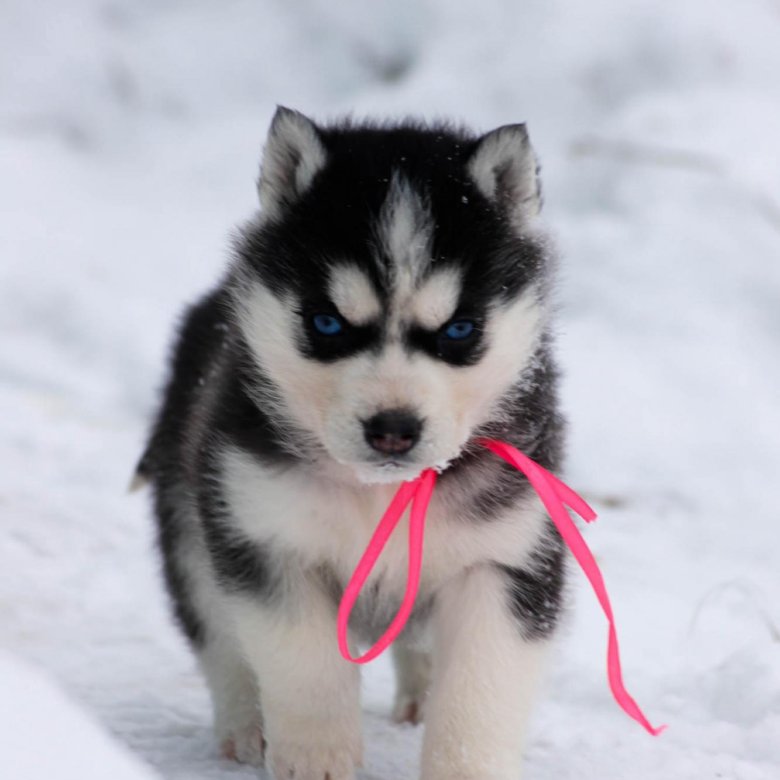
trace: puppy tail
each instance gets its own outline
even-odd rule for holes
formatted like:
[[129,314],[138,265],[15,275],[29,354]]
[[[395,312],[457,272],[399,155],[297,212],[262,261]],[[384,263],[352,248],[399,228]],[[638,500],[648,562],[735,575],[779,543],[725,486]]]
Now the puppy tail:
[[132,493],[136,492],[148,484],[149,480],[148,477],[140,472],[136,471],[133,475],[128,485],[127,492]]
[[150,481],[149,464],[149,453],[147,450],[139,461],[128,485],[127,492],[132,493],[136,492],[147,485]]

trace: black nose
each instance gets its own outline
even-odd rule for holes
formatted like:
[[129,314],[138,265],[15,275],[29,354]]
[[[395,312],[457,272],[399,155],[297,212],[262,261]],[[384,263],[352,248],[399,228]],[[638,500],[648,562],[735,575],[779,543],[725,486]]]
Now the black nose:
[[421,419],[407,410],[398,409],[383,411],[363,422],[366,440],[372,448],[384,454],[403,454],[412,449],[419,439],[423,423]]

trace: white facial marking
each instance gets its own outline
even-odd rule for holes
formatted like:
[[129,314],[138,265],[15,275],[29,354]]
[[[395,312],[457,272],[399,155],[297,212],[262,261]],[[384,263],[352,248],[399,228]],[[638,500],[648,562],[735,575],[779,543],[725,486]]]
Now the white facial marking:
[[279,391],[277,395],[261,400],[273,410],[290,413],[294,421],[316,436],[321,434],[323,417],[335,391],[333,382],[337,374],[331,366],[307,359],[300,354],[296,341],[301,329],[300,317],[295,312],[295,303],[291,300],[283,301],[259,282],[253,281],[246,284],[239,296],[237,311],[240,326],[249,347],[262,368],[272,379]]
[[380,243],[390,263],[390,274],[394,295],[393,311],[404,307],[430,262],[430,249],[432,236],[430,212],[423,199],[400,174],[396,174],[392,181],[379,218],[378,231]]
[[414,322],[424,328],[431,330],[436,330],[449,320],[455,312],[459,301],[461,289],[461,275],[455,269],[449,269],[432,274],[412,297],[411,310],[411,315]]
[[453,373],[451,381],[453,397],[450,403],[465,415],[469,430],[485,421],[494,414],[496,403],[520,376],[537,347],[546,315],[545,309],[540,305],[536,289],[528,288],[512,303],[494,312],[488,317],[485,336],[489,341],[489,348],[480,361],[473,366],[449,367]]
[[[417,351],[408,352],[400,343],[387,342],[379,353],[368,350],[326,364],[302,355],[298,346],[302,325],[293,300],[281,300],[258,282],[250,282],[239,295],[239,321],[250,349],[277,389],[273,397],[261,399],[266,408],[286,416],[311,437],[304,446],[323,447],[333,460],[350,468],[361,482],[395,482],[415,476],[426,466],[441,468],[458,455],[474,429],[495,415],[501,398],[520,376],[536,348],[546,315],[534,288],[529,288],[518,299],[489,313],[485,327],[489,347],[478,363],[472,366],[453,366]],[[366,443],[362,421],[385,409],[409,408],[425,421],[420,440],[409,454],[396,462],[379,455]],[[454,283],[452,274],[436,274],[441,277],[426,293],[449,291],[438,298],[446,317],[444,303],[453,299]]]
[[331,271],[329,285],[329,294],[332,301],[342,315],[353,325],[364,325],[378,319],[381,314],[381,306],[370,281],[365,274],[353,266],[335,266]]

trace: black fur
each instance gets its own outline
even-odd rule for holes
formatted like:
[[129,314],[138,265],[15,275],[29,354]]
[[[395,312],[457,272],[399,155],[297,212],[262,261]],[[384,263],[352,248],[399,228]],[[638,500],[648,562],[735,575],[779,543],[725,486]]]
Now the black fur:
[[310,358],[325,362],[332,362],[356,354],[362,350],[379,347],[381,332],[377,325],[355,326],[344,323],[342,332],[335,336],[325,336],[317,332],[313,326],[312,321],[315,314],[328,314],[333,311],[332,306],[328,301],[317,303],[312,303],[301,313],[304,321],[303,335],[299,347],[302,353]]
[[196,646],[202,645],[206,638],[206,628],[192,599],[192,587],[186,569],[179,559],[179,552],[188,535],[193,532],[184,516],[188,478],[193,475],[185,468],[184,438],[187,425],[203,391],[208,370],[226,339],[225,308],[226,296],[223,290],[219,289],[188,310],[183,320],[178,341],[172,354],[170,379],[165,390],[163,403],[152,431],[149,444],[137,467],[138,474],[152,481],[158,533],[158,542],[162,555],[165,580],[174,608],[174,613],[186,636]]
[[158,544],[162,554],[164,578],[171,600],[175,617],[183,632],[194,647],[204,646],[206,639],[206,625],[202,620],[192,599],[192,588],[186,571],[177,560],[177,554],[181,547],[186,528],[179,514],[181,510],[181,496],[176,496],[175,491],[160,485],[155,491],[154,504],[158,525]]
[[513,612],[518,619],[523,636],[528,640],[536,640],[548,637],[557,627],[563,599],[565,567],[564,562],[564,542],[550,521],[548,526],[547,541],[532,554],[527,565],[523,568],[500,567],[508,579],[508,594]]
[[[299,199],[287,206],[283,217],[270,224],[245,228],[235,246],[239,261],[246,264],[276,293],[291,291],[304,303],[304,314],[328,310],[329,302],[322,297],[334,257],[355,265],[369,277],[380,300],[387,300],[390,259],[382,255],[374,229],[395,172],[399,171],[411,181],[422,185],[426,201],[435,217],[431,270],[456,265],[463,275],[462,295],[455,318],[484,319],[489,305],[514,299],[522,289],[545,272],[545,251],[538,243],[511,230],[506,215],[483,196],[468,176],[467,167],[479,138],[461,129],[443,125],[430,128],[410,123],[397,126],[338,126],[319,129],[329,162]],[[460,366],[476,362],[486,346],[478,336],[469,344],[443,346],[437,333],[417,329],[408,335],[408,345]],[[362,328],[335,353],[336,358],[376,344],[377,332]],[[331,360],[328,351],[318,351],[308,338],[301,346],[305,355]]]
[[[197,488],[197,503],[204,533],[205,542],[218,583],[229,592],[243,591],[265,600],[272,598],[277,589],[278,581],[273,572],[270,550],[248,538],[231,521],[229,510],[222,494],[220,478],[215,456],[220,450],[219,441],[225,433],[224,427],[218,436],[212,437],[211,446],[202,451],[198,470],[201,475]],[[243,431],[233,426],[235,443],[245,442],[251,446],[264,439],[258,436],[255,427],[265,422],[262,417],[258,420],[241,409],[237,419],[246,421],[248,430]],[[217,419],[226,415],[223,409]],[[236,419],[230,418],[231,425],[235,425]]]
[[[164,577],[177,620],[193,646],[203,646],[208,632],[192,598],[193,586],[178,555],[187,544],[205,545],[219,581],[227,590],[244,590],[270,598],[275,583],[266,551],[240,535],[223,522],[223,505],[211,458],[220,441],[230,441],[265,462],[282,463],[294,460],[280,442],[281,436],[267,414],[251,400],[247,388],[263,381],[255,369],[250,370],[245,348],[235,334],[230,315],[227,292],[221,286],[186,312],[172,355],[170,377],[164,393],[163,402],[145,452],[138,465],[136,473],[152,481],[159,545],[162,555]],[[196,511],[200,521],[194,526],[186,515]],[[193,429],[193,417],[202,416],[199,432]],[[191,504],[189,513],[182,506]]]
[[155,422],[148,446],[137,467],[137,472],[146,477],[162,477],[177,464],[181,453],[183,429],[197,403],[216,355],[224,346],[228,337],[229,326],[227,322],[226,311],[228,297],[226,291],[220,287],[189,308],[183,317],[178,338],[171,354],[171,365],[169,379],[164,392],[163,403]]

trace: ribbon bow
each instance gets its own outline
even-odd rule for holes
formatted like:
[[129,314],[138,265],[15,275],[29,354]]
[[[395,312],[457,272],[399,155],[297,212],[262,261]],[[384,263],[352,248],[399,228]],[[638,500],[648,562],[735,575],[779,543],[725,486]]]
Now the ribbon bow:
[[[414,480],[402,483],[379,523],[345,590],[338,610],[337,625],[338,646],[343,657],[351,662],[365,664],[380,655],[399,636],[411,613],[418,590],[422,561],[425,517],[437,476],[433,469],[426,469]],[[596,513],[580,496],[554,475],[508,443],[492,439],[482,439],[478,442],[523,473],[537,493],[555,526],[590,582],[609,624],[607,659],[608,680],[614,698],[624,711],[655,737],[667,727],[653,727],[623,684],[616,627],[612,608],[601,572],[587,544],[566,510],[566,505],[587,522],[595,521]],[[406,590],[397,614],[379,640],[362,656],[352,657],[347,640],[349,618],[363,585],[370,574],[386,543],[410,503],[408,571]]]

